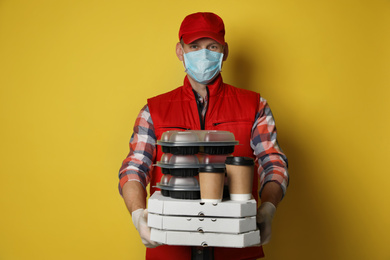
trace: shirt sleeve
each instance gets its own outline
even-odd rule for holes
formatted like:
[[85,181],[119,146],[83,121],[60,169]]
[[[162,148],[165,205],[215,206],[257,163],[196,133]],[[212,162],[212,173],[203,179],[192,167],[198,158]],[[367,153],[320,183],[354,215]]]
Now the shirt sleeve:
[[136,120],[131,138],[129,144],[130,151],[122,164],[122,166],[119,171],[119,191],[122,195],[122,189],[124,184],[129,181],[136,181],[140,182],[145,190],[150,181],[150,173],[153,167],[153,162],[156,156],[156,139],[153,122],[152,121],[148,106],[146,104],[141,110]]
[[251,146],[258,161],[259,166],[258,171],[260,182],[260,196],[264,186],[268,182],[275,182],[279,184],[283,191],[283,195],[284,197],[289,181],[289,176],[287,168],[288,164],[287,158],[279,146],[277,139],[277,133],[274,118],[270,108],[266,100],[260,97],[259,109],[256,115],[255,122],[252,129]]

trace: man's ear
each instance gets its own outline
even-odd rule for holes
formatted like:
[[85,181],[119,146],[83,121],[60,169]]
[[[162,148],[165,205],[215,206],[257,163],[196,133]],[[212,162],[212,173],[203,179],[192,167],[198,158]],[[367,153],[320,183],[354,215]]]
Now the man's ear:
[[182,61],[183,61],[184,57],[183,58],[184,53],[183,55],[183,50],[182,46],[180,42],[179,41],[176,45],[176,54],[179,60]]
[[228,43],[225,43],[223,54],[224,54],[223,59],[223,61],[226,61],[227,58],[229,53]]

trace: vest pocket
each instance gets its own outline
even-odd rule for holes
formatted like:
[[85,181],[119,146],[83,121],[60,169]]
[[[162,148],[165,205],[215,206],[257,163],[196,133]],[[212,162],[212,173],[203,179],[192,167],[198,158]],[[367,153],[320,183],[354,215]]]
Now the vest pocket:
[[254,122],[252,121],[245,121],[237,120],[233,120],[231,121],[227,121],[212,123],[213,128],[214,127],[218,127],[216,128],[220,127],[222,128],[226,126],[233,125],[237,125],[235,126],[240,125],[240,126],[243,125],[250,125],[252,126]]
[[250,146],[250,140],[253,126],[254,122],[249,120],[228,120],[230,121],[216,122],[211,124],[209,129],[216,130],[221,130],[228,131],[234,134],[235,138],[239,143],[241,145],[236,145],[234,149],[233,155],[238,156],[252,156],[253,152]]
[[157,127],[163,131],[161,132],[170,131],[177,130],[182,131],[186,130],[190,130],[192,129],[184,126],[159,126],[161,127]]

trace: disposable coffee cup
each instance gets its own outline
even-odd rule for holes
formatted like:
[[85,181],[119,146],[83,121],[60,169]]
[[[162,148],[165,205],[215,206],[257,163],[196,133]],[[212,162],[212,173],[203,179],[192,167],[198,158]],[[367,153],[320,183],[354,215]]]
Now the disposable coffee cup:
[[218,203],[222,201],[225,178],[225,168],[216,168],[210,165],[205,166],[199,169],[199,181],[201,197],[201,201],[206,202]]
[[226,167],[226,171],[227,177],[230,196],[230,199],[234,201],[243,201],[250,200],[252,197],[253,173],[254,173],[254,159],[247,157],[238,157],[228,156],[225,161]]

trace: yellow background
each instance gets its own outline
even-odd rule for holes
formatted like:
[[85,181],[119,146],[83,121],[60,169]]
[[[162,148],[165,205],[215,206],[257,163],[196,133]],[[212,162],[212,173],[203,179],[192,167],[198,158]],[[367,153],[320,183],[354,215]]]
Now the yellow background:
[[176,1],[75,0],[63,1],[35,0],[0,0],[0,110],[1,129],[0,222],[0,260],[33,259],[143,259],[144,249],[117,190],[117,172],[126,155],[134,121],[147,98],[167,91],[181,85],[184,75],[183,68],[174,53],[179,25],[186,14],[199,11],[214,11],[224,19],[227,30],[226,38],[230,47],[230,55],[223,68],[224,82],[260,92],[269,102],[277,122],[281,146],[289,157],[291,180],[287,194],[276,213],[272,242],[265,247],[267,259],[390,259],[389,145],[390,29],[390,0],[311,0]]

